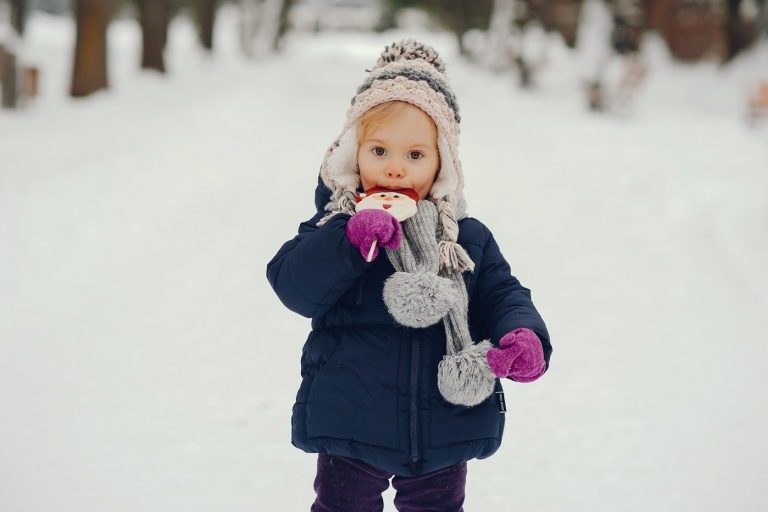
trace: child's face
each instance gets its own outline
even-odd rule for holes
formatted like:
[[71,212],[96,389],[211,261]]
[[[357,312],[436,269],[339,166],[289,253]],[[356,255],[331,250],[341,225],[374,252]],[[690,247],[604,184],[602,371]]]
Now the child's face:
[[410,188],[416,191],[421,199],[425,198],[429,192],[439,169],[439,155],[437,147],[437,131],[433,121],[428,115],[415,106],[408,105],[399,115],[383,125],[370,127],[361,139],[357,159],[363,190],[376,186],[391,188]]

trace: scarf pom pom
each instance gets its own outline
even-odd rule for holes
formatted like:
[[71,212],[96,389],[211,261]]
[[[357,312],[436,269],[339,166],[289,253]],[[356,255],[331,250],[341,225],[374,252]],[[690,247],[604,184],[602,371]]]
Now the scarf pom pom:
[[493,393],[496,381],[496,377],[490,369],[486,359],[486,353],[493,347],[488,340],[467,347],[457,354],[446,355],[438,366],[438,385],[440,392],[445,400],[455,405],[461,405],[470,407],[478,405],[487,399]]
[[395,272],[385,283],[383,291],[383,299],[390,313],[399,324],[409,327],[421,328],[433,325],[443,319],[450,309],[461,298],[452,281],[432,273],[424,272],[411,273],[405,272]]

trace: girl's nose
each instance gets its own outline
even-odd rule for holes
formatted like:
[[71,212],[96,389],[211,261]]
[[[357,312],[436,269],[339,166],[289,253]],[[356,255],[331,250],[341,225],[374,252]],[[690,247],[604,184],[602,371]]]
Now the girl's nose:
[[404,173],[401,167],[397,166],[388,167],[386,173],[389,178],[399,179],[403,177],[404,177]]

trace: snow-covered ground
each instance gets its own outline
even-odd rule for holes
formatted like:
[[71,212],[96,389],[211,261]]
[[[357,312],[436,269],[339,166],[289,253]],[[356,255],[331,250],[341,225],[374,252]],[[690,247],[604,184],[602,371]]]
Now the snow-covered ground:
[[[312,196],[321,155],[341,127],[348,101],[385,44],[411,33],[294,35],[283,54],[256,62],[243,60],[237,48],[236,19],[223,13],[213,58],[199,52],[189,22],[174,21],[168,51],[168,76],[139,71],[140,33],[135,21],[116,21],[109,30],[111,90],[80,101],[67,98],[74,28],[68,19],[33,14],[23,57],[41,68],[41,96],[29,109],[0,112],[0,510],[11,512],[260,512],[309,510],[315,458],[290,446],[290,411],[299,379],[299,356],[309,323],[282,307],[263,276],[267,261],[313,211]],[[583,49],[572,56],[554,39],[534,91],[519,91],[512,76],[489,72],[462,61],[449,34],[415,32],[443,52],[462,110],[462,152],[470,213],[487,223],[550,326],[555,349],[549,374],[532,385],[506,384],[510,410],[505,445],[492,459],[470,462],[467,511],[760,511],[768,509],[768,410],[768,122],[751,130],[743,122],[746,91],[768,73],[766,52],[753,51],[729,67],[672,64],[659,40],[649,38],[643,52],[650,71],[626,117],[587,112],[581,88],[591,54]]]

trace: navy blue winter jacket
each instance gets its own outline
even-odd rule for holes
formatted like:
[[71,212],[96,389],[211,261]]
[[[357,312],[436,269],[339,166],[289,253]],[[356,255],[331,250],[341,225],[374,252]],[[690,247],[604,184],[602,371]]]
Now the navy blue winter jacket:
[[[351,245],[344,234],[349,215],[337,214],[321,227],[316,227],[330,191],[320,182],[316,194],[317,215],[300,226],[298,236],[284,244],[267,268],[267,277],[285,307],[312,320],[312,329],[303,348],[301,364],[302,381],[293,410],[291,443],[309,453],[327,453],[356,458],[391,473],[408,476],[434,471],[469,459],[490,457],[500,446],[504,425],[502,386],[497,380],[496,393],[477,407],[454,406],[443,399],[437,387],[437,366],[447,352],[443,322],[423,329],[405,327],[394,322],[382,299],[383,282],[395,271],[383,252],[371,263],[365,262],[359,250]],[[541,341],[548,366],[551,348],[546,327],[531,301],[530,292],[513,277],[490,231],[480,221],[468,217],[459,222],[459,241],[475,263],[475,271],[463,274],[469,295],[469,329],[474,341],[489,339],[496,346],[503,335],[521,326],[533,330]]]

